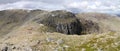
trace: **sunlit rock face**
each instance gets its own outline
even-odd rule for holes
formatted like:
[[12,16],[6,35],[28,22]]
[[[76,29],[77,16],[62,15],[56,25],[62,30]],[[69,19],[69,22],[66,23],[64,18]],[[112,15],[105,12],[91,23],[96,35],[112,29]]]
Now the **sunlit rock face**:
[[40,18],[42,19],[38,21],[38,22],[43,24],[47,26],[53,27],[55,30],[56,31],[61,33],[70,34],[79,34],[77,35],[81,34],[82,29],[81,28],[81,24],[79,20],[77,19],[73,13],[61,10],[56,10],[58,11],[54,11],[47,13],[43,15],[42,14],[43,18]]

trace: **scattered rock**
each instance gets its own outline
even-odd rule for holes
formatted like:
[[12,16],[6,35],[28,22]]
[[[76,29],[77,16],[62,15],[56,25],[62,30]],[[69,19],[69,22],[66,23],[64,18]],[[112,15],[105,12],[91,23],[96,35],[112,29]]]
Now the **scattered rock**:
[[8,46],[4,47],[1,51],[8,51],[8,47],[6,47]]
[[65,42],[61,39],[59,39],[56,41],[57,45],[63,44]]
[[53,42],[55,40],[52,38],[47,37],[46,40],[48,42]]

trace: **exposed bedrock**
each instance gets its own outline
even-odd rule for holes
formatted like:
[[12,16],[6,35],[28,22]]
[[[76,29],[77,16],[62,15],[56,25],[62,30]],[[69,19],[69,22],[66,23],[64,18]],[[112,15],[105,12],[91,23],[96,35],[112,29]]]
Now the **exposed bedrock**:
[[53,11],[42,15],[43,19],[42,17],[41,20],[38,21],[38,22],[50,27],[51,27],[55,29],[55,31],[62,33],[69,34],[76,34],[80,35],[82,30],[81,26],[81,22],[76,18],[74,14],[66,11],[56,10],[58,11]]

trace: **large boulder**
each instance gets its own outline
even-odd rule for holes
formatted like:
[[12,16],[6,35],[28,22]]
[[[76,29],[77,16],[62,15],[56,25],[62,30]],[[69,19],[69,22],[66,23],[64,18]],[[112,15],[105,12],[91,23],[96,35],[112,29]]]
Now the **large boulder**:
[[53,28],[56,29],[54,30],[61,33],[70,34],[81,34],[82,28],[81,29],[81,24],[78,19],[77,19],[73,13],[61,10],[56,10],[58,11],[54,11],[41,15],[42,18],[39,18],[41,19],[37,22]]

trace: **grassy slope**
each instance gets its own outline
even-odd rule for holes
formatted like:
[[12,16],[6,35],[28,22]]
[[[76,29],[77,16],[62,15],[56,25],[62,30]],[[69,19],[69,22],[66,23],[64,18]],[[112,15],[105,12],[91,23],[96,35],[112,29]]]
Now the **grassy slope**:
[[18,9],[14,9],[12,10],[6,10],[0,11],[0,37],[5,35],[6,34],[7,34],[13,30],[17,29],[18,28],[25,23],[30,21],[30,19],[36,19],[34,18],[40,15],[38,14],[45,12],[41,10],[31,10],[33,11],[27,10]]
[[[95,22],[99,22],[101,24],[106,25],[104,26],[110,25],[111,30],[112,29],[116,29],[114,31],[110,32],[109,31],[101,34],[92,34],[77,36],[79,35],[67,35],[59,33],[53,32],[54,33],[46,32],[47,31],[47,27],[41,24],[38,24],[34,22],[30,22],[25,24],[18,29],[15,30],[11,32],[3,38],[2,37],[1,42],[0,44],[8,43],[9,44],[14,44],[16,46],[20,46],[21,48],[25,48],[23,47],[28,46],[32,48],[33,50],[34,51],[39,51],[37,50],[44,51],[54,51],[56,50],[61,51],[65,50],[63,51],[101,51],[99,50],[106,51],[119,51],[120,49],[120,41],[119,22],[120,20],[117,20],[120,18],[115,17],[117,18],[112,18],[105,20],[102,17],[101,20],[98,21],[98,18],[90,17],[85,18],[83,19],[89,19],[89,18],[95,21]],[[16,49],[13,51],[17,51]],[[105,30],[107,29],[105,28],[104,28]]]
[[[120,49],[119,50],[120,46],[120,36],[119,32],[108,32],[101,34],[92,34],[77,36],[79,35],[67,35],[54,32],[55,33],[45,32],[47,30],[46,27],[41,24],[34,23],[31,23],[27,24],[21,27],[15,31],[10,33],[7,38],[7,35],[6,38],[2,39],[2,42],[5,43],[14,44],[16,46],[20,45],[22,47],[26,46],[30,46],[33,50],[34,51],[39,51],[37,50],[46,51],[53,51],[57,50],[62,51],[62,50],[69,51],[84,51],[82,50],[89,51],[97,51],[101,50],[106,51],[119,51]],[[41,41],[40,42],[40,43],[37,42]]]
[[28,13],[26,12],[28,11],[20,10],[3,10],[5,11],[0,11],[0,36],[4,36],[2,35],[9,33],[11,31],[13,30],[11,29],[18,28],[20,25],[21,27],[21,23],[22,25],[25,21],[25,18]]

